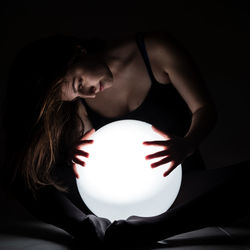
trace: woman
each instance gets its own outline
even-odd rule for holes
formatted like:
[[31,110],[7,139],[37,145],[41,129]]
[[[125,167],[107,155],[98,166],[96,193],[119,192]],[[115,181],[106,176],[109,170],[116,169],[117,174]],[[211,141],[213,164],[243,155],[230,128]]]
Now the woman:
[[[108,43],[103,46],[89,46],[89,43],[69,39],[62,47],[58,54],[62,56],[66,45],[74,49],[69,50],[62,63],[63,67],[55,68],[57,64],[51,63],[53,75],[49,79],[53,84],[38,94],[43,97],[36,109],[35,126],[31,127],[32,132],[18,162],[22,166],[14,185],[15,192],[19,192],[22,201],[31,212],[43,220],[61,227],[79,239],[111,244],[117,240],[126,239],[129,244],[154,242],[172,235],[212,224],[224,222],[232,215],[238,216],[238,213],[225,213],[223,209],[232,201],[225,191],[234,187],[234,191],[246,191],[246,185],[241,181],[237,187],[232,185],[234,169],[239,168],[245,173],[237,175],[242,179],[248,172],[247,164],[214,171],[202,171],[204,165],[197,149],[214,125],[216,118],[214,107],[204,87],[202,78],[189,56],[173,41],[168,36],[156,33],[148,34],[139,34]],[[165,149],[146,157],[149,159],[156,158],[151,167],[158,167],[167,162],[171,163],[170,169],[166,169],[164,176],[168,175],[176,166],[182,163],[184,172],[184,187],[172,209],[158,216],[145,218],[131,215],[127,220],[116,221],[112,224],[107,219],[97,217],[88,210],[79,197],[71,168],[65,166],[66,162],[73,167],[74,175],[79,178],[77,168],[86,164],[78,156],[88,157],[88,153],[78,147],[93,142],[87,138],[98,128],[112,121],[127,118],[142,120],[153,124],[157,132],[163,134],[167,140],[155,142],[145,142],[146,145],[164,146]],[[183,194],[189,190],[191,181],[201,187],[201,194],[194,195],[188,200],[183,199]],[[244,204],[244,198],[240,196],[234,199],[239,203]],[[28,185],[26,189],[20,189],[24,179]],[[203,216],[197,216],[200,210],[209,211]],[[249,210],[245,207],[239,210],[244,214]],[[30,190],[39,198],[33,199]],[[67,140],[69,147],[61,146]],[[218,202],[215,208],[210,205],[214,202]],[[157,158],[163,156],[163,160],[157,161]],[[224,194],[224,200],[218,195]],[[80,131],[84,136],[78,136]],[[197,181],[202,180],[202,185]]]

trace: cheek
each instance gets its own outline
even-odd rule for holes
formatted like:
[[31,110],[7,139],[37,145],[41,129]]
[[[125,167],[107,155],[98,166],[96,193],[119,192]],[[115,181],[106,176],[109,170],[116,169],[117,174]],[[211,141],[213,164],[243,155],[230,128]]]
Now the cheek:
[[72,92],[69,86],[65,85],[67,86],[63,85],[65,86],[62,86],[61,91],[61,97],[63,101],[70,101],[75,98],[75,97]]

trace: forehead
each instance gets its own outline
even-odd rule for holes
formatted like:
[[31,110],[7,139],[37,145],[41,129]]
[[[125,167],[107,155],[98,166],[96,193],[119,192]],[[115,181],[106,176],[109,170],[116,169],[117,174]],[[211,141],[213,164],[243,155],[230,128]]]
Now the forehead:
[[65,76],[63,77],[62,81],[61,90],[62,94],[62,98],[65,100],[71,100],[73,97],[74,93],[72,85],[75,77],[82,76],[85,72],[84,68],[80,66],[78,66],[73,68],[72,68],[67,71]]
[[70,77],[83,74],[87,71],[83,69],[85,68],[84,67],[79,65],[74,67],[70,69],[69,69],[66,75],[66,77],[68,76]]

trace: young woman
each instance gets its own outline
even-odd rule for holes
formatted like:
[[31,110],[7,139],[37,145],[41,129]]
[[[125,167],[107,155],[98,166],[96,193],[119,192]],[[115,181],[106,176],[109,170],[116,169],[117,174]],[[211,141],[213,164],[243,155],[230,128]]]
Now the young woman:
[[[197,148],[213,127],[216,120],[216,113],[212,102],[204,86],[204,81],[190,56],[174,41],[166,35],[157,33],[138,33],[125,38],[100,44],[93,41],[82,41],[77,39],[57,37],[49,40],[43,40],[40,44],[48,44],[38,54],[30,53],[32,58],[32,70],[37,71],[40,77],[35,86],[31,82],[31,86],[25,88],[25,93],[31,91],[28,96],[32,99],[21,109],[28,114],[29,126],[25,125],[26,133],[22,131],[20,148],[13,158],[12,166],[18,166],[12,188],[23,204],[35,215],[43,220],[63,228],[84,243],[93,242],[99,245],[104,242],[111,244],[124,238],[130,244],[152,243],[178,233],[219,223],[247,214],[248,210],[243,194],[249,194],[245,180],[249,172],[249,163],[242,164],[214,170],[206,170]],[[151,123],[156,131],[164,135],[168,139],[161,141],[145,142],[146,145],[161,146],[158,152],[147,157],[155,160],[151,167],[159,167],[167,162],[171,162],[171,167],[165,170],[165,177],[178,165],[182,162],[184,174],[182,188],[175,204],[166,212],[156,217],[144,217],[132,216],[125,220],[115,221],[112,225],[108,219],[95,216],[88,209],[82,201],[77,190],[74,177],[79,178],[77,168],[81,165],[88,168],[79,156],[88,157],[88,153],[78,148],[94,141],[87,140],[94,130],[112,121],[131,118]],[[14,128],[8,126],[10,137],[8,137],[10,155],[14,139],[20,138],[19,132],[13,133]],[[242,195],[235,195],[233,209],[227,209],[232,203],[231,192],[237,192]],[[47,66],[43,68],[39,65],[34,65],[34,57]],[[14,113],[16,105],[9,105]],[[17,88],[8,92],[17,94]],[[18,100],[20,94],[12,99]],[[164,156],[161,161],[156,158]],[[194,189],[200,191],[193,194]],[[235,175],[239,181],[235,182]]]

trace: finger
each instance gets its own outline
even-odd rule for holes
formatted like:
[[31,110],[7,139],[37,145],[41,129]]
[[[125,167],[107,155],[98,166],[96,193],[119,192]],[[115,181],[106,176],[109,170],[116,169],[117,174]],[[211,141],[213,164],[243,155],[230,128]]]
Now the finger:
[[154,145],[165,146],[169,145],[169,142],[164,140],[160,140],[162,141],[144,141],[143,144],[146,145]]
[[164,172],[163,176],[165,177],[169,175],[177,166],[177,165],[173,163],[166,172]]
[[169,140],[171,138],[169,134],[167,134],[164,132],[160,130],[154,126],[152,124],[152,127],[153,131],[154,131],[162,136],[166,139]]
[[78,149],[75,150],[75,155],[78,155],[83,156],[87,158],[89,157],[89,153],[86,152]]
[[169,151],[170,150],[164,150],[162,151],[161,151],[148,155],[145,157],[146,159],[147,160],[159,157],[166,156],[168,155]]
[[93,144],[94,142],[94,140],[82,140],[84,141],[80,141],[76,143],[76,148],[79,149],[81,148],[79,147],[89,144]]
[[95,131],[95,129],[93,128],[91,129],[87,132],[85,133],[81,139],[81,140],[85,140],[89,138]]
[[73,170],[76,177],[78,180],[80,177],[78,171],[77,172],[77,167],[75,163],[73,163]]
[[151,167],[154,168],[167,163],[171,161],[171,158],[169,157],[165,157],[165,158],[157,162],[151,164]]
[[79,140],[81,141],[77,142],[77,146],[78,145],[91,144],[95,141],[93,140]]
[[78,164],[84,167],[85,166],[85,162],[75,157],[73,159],[74,163]]

